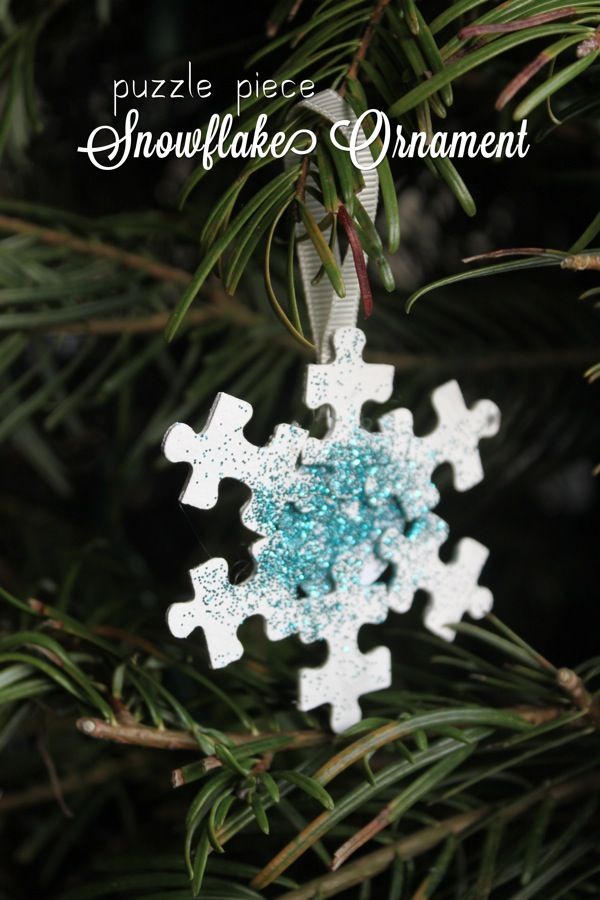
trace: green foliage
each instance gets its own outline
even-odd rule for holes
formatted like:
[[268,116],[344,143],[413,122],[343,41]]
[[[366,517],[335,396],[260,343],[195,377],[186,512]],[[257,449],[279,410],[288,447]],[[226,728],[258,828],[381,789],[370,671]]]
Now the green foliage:
[[[176,747],[182,733],[195,737],[204,769],[196,795],[184,783],[176,792],[187,806],[185,847],[192,884],[191,893],[176,859],[145,856],[137,866],[130,855],[107,864],[102,848],[89,847],[89,865],[98,872],[90,886],[61,893],[65,898],[110,896],[124,892],[133,897],[166,896],[167,889],[183,896],[263,896],[247,886],[250,880],[260,892],[268,883],[290,886],[286,873],[323,840],[340,845],[333,864],[399,821],[405,823],[395,837],[400,858],[417,859],[430,895],[442,889],[456,855],[464,848],[472,861],[464,890],[485,897],[496,885],[513,884],[524,898],[540,883],[554,890],[565,881],[575,848],[584,876],[594,857],[590,830],[583,844],[577,836],[594,811],[588,796],[597,790],[598,733],[582,710],[559,690],[555,668],[493,618],[485,629],[463,625],[473,639],[468,649],[420,633],[402,633],[402,646],[414,648],[396,668],[394,683],[406,685],[373,695],[366,710],[387,714],[387,718],[366,722],[338,738],[310,727],[304,715],[283,713],[266,670],[250,690],[244,674],[255,667],[252,658],[237,663],[219,677],[219,687],[209,678],[201,702],[188,709],[186,682],[194,675],[181,647],[161,633],[155,643],[127,631],[127,612],[108,630],[35,602],[26,604],[4,592],[5,611],[28,626],[3,639],[0,703],[3,736],[43,699],[51,746],[67,746],[78,776],[64,781],[65,799],[76,814],[63,831],[64,850],[94,830],[108,800],[120,817],[117,786],[131,765],[143,768],[142,787],[164,804],[169,755],[136,750],[162,731]],[[90,748],[83,734],[78,742],[51,724],[96,715],[107,717],[106,736],[121,742],[113,751]],[[365,856],[340,868],[345,878],[386,873],[380,851],[370,849]],[[18,853],[32,859],[47,848],[52,837],[43,818]],[[244,709],[218,713],[224,678],[231,696],[244,684]],[[61,847],[54,846],[42,882],[51,880],[60,859]],[[229,859],[230,843],[243,854],[252,846],[253,865]],[[258,849],[256,831],[275,835],[271,847],[278,853],[269,861],[269,843]],[[285,807],[291,801],[300,818],[300,834],[291,829]],[[592,688],[599,672],[593,661],[581,669]],[[587,806],[566,831],[564,825],[587,794]],[[465,681],[447,677],[455,666],[472,673]],[[24,792],[17,802],[26,808],[42,799]],[[366,778],[357,762],[369,759],[372,777]],[[201,725],[217,719],[228,734]],[[0,805],[10,809],[18,799],[9,795]],[[314,896],[292,887],[289,897]],[[399,740],[414,746],[407,758]],[[324,890],[336,876],[322,875]],[[416,886],[417,871],[407,878]]]
[[[521,120],[594,65],[600,52],[595,35],[600,22],[600,7],[591,1],[572,5],[556,0],[546,3],[507,2],[475,18],[466,29],[442,43],[437,36],[457,27],[453,16],[439,16],[429,27],[415,4],[378,3],[345,0],[319,5],[307,22],[287,32],[251,58],[249,66],[287,45],[292,51],[273,75],[278,84],[302,71],[320,88],[331,85],[346,92],[357,115],[371,108],[381,108],[409,134],[424,130],[431,139],[433,116],[445,118],[454,98],[451,85],[465,74],[530,41],[562,36],[538,53],[544,63],[555,62],[558,54],[576,47],[580,58],[555,72],[515,107],[514,119]],[[334,234],[337,210],[342,202],[354,217],[361,188],[361,174],[344,151],[334,147],[321,131],[318,148],[300,169],[272,175],[269,184],[260,188],[232,221],[232,213],[250,179],[267,166],[279,172],[279,161],[273,158],[250,161],[213,209],[203,233],[205,256],[191,283],[172,315],[166,334],[171,340],[213,267],[223,268],[225,289],[234,293],[240,275],[271,221],[274,232],[284,212],[291,206],[306,229],[301,239],[310,239],[323,262],[325,273],[337,294],[343,296],[341,273],[321,232],[328,229]],[[252,98],[243,102],[240,120],[229,141],[252,127],[261,113],[269,113],[271,126],[288,132],[314,124],[314,113],[293,108],[293,101]],[[449,158],[427,158],[427,164],[444,180],[468,216],[476,213],[475,201]],[[396,196],[387,159],[379,167],[391,253],[398,247],[400,229]],[[307,222],[302,196],[308,184],[329,214],[322,223]],[[197,168],[188,179],[182,193],[182,204],[206,176],[206,169]],[[394,289],[393,276],[380,250],[373,261],[385,266],[382,278],[388,291]],[[372,246],[359,215],[355,218],[364,250],[373,259]],[[293,336],[302,339],[302,328],[293,325],[279,303],[279,316]],[[457,2],[452,9],[456,16],[479,4]],[[531,78],[525,67],[511,97]],[[351,60],[349,66],[330,66],[345,56]],[[370,136],[374,127],[367,117],[366,132]],[[372,152],[377,159],[378,143],[372,143]],[[236,237],[244,226],[248,230],[236,241]]]

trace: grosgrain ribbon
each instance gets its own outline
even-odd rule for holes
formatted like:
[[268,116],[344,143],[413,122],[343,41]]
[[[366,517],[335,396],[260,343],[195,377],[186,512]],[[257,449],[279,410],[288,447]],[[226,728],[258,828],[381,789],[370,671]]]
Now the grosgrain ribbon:
[[[321,261],[311,241],[305,240],[296,244],[303,289],[308,311],[313,341],[320,362],[328,362],[331,357],[331,337],[334,331],[343,326],[356,327],[360,300],[360,287],[352,255],[349,249],[341,263],[337,247],[334,253],[337,261],[340,265],[346,293],[342,299],[336,294],[327,278],[323,277],[316,284],[312,283],[321,267]],[[356,124],[356,117],[348,103],[335,91],[328,89],[319,93],[314,97],[300,102],[298,106],[311,110],[334,123],[344,120],[349,120],[349,127],[340,126],[339,130],[349,139],[351,130]],[[367,139],[362,130],[359,134],[361,147],[355,153],[363,171],[364,187],[360,193],[360,202],[371,219],[375,219],[378,201],[379,181],[376,168],[365,168],[374,162],[369,147],[365,145]],[[305,204],[316,221],[321,221],[326,212],[322,204],[307,192],[305,198]],[[304,233],[300,224],[296,226],[297,237]],[[330,238],[331,226],[325,233],[326,240]]]

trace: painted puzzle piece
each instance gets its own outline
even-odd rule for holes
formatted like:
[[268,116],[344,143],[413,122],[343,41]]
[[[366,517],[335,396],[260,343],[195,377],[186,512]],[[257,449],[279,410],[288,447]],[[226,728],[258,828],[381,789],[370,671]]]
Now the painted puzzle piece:
[[[292,425],[280,425],[265,448],[248,443],[242,431],[252,415],[251,405],[226,394],[218,395],[205,428],[196,435],[187,425],[176,424],[165,435],[164,450],[168,460],[189,462],[192,469],[180,500],[206,510],[216,504],[221,479],[236,478],[253,491],[241,515],[245,524],[261,537],[251,546],[256,568],[246,581],[233,585],[229,579],[226,561],[216,557],[191,571],[194,599],[170,606],[168,624],[175,636],[186,637],[197,626],[204,630],[213,667],[223,667],[244,653],[236,631],[248,616],[263,615],[268,637],[274,641],[295,633],[306,643],[324,639],[329,647],[327,661],[319,668],[301,670],[298,706],[305,711],[329,702],[333,729],[340,732],[360,719],[359,696],[389,686],[391,675],[390,651],[382,646],[363,655],[356,642],[361,625],[383,623],[389,610],[407,612],[419,588],[430,595],[424,622],[429,629],[449,641],[454,636],[451,626],[466,612],[478,618],[491,608],[491,593],[477,583],[488,549],[468,538],[461,540],[450,563],[442,562],[438,551],[448,535],[448,525],[431,511],[440,499],[431,474],[443,461],[452,464],[456,489],[465,490],[483,478],[478,448],[479,439],[495,434],[500,424],[497,406],[487,399],[467,409],[456,381],[439,387],[431,397],[439,422],[430,435],[415,436],[411,412],[400,408],[381,417],[376,432],[361,427],[361,409],[367,401],[385,402],[391,395],[394,367],[363,362],[364,335],[358,329],[343,328],[334,333],[334,361],[307,367],[305,402],[310,409],[327,408],[330,424],[324,439],[309,438],[304,430]],[[378,580],[389,567],[391,576],[384,583]]]

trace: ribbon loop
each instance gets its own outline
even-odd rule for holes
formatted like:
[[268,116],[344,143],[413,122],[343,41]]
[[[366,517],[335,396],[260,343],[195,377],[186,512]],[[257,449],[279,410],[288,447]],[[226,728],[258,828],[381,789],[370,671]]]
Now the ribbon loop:
[[[356,327],[360,300],[360,288],[351,252],[347,252],[342,263],[337,247],[335,251],[336,261],[340,264],[346,294],[342,299],[336,294],[327,278],[323,277],[316,284],[312,283],[321,267],[321,260],[310,239],[296,244],[304,295],[308,310],[313,342],[320,362],[328,362],[331,357],[331,335],[339,328],[346,326]],[[334,124],[346,119],[350,126],[339,126],[340,130],[348,140],[357,120],[349,104],[335,91],[328,89],[311,98],[303,101],[297,106],[314,111]],[[378,201],[379,181],[376,168],[367,168],[373,161],[365,134],[361,129],[356,156],[363,171],[364,187],[360,193],[360,202],[371,219],[375,219]],[[305,199],[307,208],[316,221],[321,221],[326,212],[321,203],[308,192]],[[297,237],[304,233],[300,223],[296,228]],[[332,225],[325,233],[326,239],[330,239]]]

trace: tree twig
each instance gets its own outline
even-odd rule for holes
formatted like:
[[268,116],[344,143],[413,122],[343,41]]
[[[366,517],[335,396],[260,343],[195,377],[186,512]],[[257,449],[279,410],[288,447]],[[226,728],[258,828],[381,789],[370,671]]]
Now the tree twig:
[[[141,725],[134,726],[122,723],[111,724],[99,718],[86,717],[77,720],[76,727],[89,737],[131,745],[168,750],[199,750],[198,742],[190,732],[157,728]],[[289,740],[284,749],[319,746],[330,741],[335,740],[335,736],[323,731],[311,730],[284,732],[263,732],[253,735],[248,734],[230,733],[226,736],[234,743],[238,745],[263,738],[287,736]],[[553,720],[563,713],[564,709],[559,706],[551,707],[516,706],[503,710],[525,720],[533,725],[537,725]],[[209,768],[214,768],[221,764],[219,759],[215,764],[209,763]]]
[[592,270],[600,270],[600,254],[596,253],[587,253],[583,252],[564,258],[560,265],[563,269],[579,271]]
[[587,690],[582,680],[573,670],[564,667],[558,670],[557,677],[557,682],[560,687],[567,695],[575,706],[582,710],[595,728],[600,730],[600,704]]
[[376,29],[390,1],[391,0],[377,0],[374,7],[368,24],[363,34],[359,45],[353,58],[346,77],[349,79],[356,79],[361,64],[364,59]]
[[[154,728],[140,725],[134,726],[108,723],[101,719],[88,717],[77,720],[76,727],[85,734],[93,738],[152,748],[170,750],[199,750],[198,742],[190,732]],[[314,730],[288,732],[271,732],[258,735],[230,733],[227,736],[233,743],[239,745],[262,738],[287,736],[289,741],[285,748],[303,748],[321,745],[329,739],[327,733]]]
[[149,748],[172,750],[199,750],[198,742],[190,732],[153,728],[145,726],[129,726],[121,724],[112,724],[96,718],[82,718],[76,721],[76,728],[88,736],[93,738]]
[[73,813],[65,801],[63,785],[59,777],[53,760],[47,745],[45,734],[39,734],[36,742],[38,750],[48,773],[52,794],[66,818],[73,818]]

